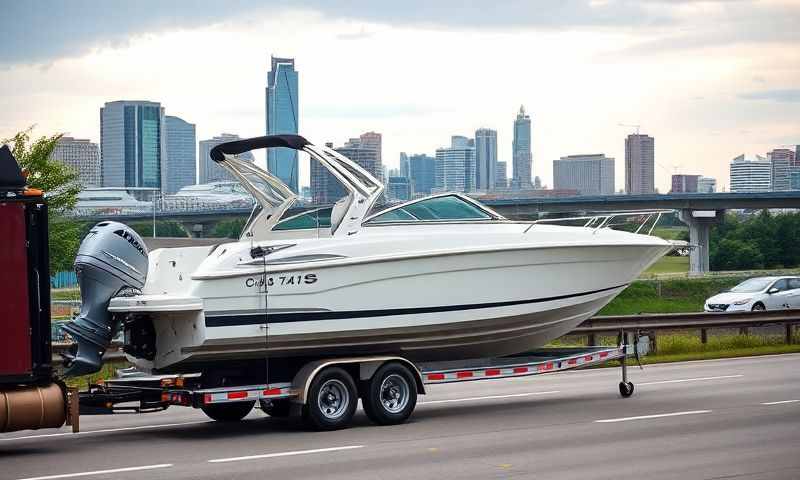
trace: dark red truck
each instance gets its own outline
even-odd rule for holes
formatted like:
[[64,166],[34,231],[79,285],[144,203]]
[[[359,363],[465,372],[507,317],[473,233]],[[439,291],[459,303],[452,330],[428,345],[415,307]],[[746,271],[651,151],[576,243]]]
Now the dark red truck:
[[67,416],[67,392],[65,386],[55,378],[52,366],[50,319],[50,285],[48,249],[48,221],[47,204],[41,191],[27,187],[25,179],[8,147],[3,145],[0,149],[0,433],[28,429],[59,427],[64,424]]

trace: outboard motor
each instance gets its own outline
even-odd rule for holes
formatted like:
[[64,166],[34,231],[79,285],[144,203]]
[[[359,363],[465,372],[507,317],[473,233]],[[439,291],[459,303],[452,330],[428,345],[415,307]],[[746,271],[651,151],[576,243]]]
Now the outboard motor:
[[108,309],[110,299],[129,290],[137,293],[144,286],[148,268],[147,249],[141,237],[132,229],[124,224],[107,221],[95,225],[81,243],[74,265],[77,274],[82,300],[79,316],[73,321],[66,324],[63,328],[77,343],[70,353],[64,354],[67,369],[64,375],[75,376],[96,372],[101,368],[102,357],[119,327],[114,321]]

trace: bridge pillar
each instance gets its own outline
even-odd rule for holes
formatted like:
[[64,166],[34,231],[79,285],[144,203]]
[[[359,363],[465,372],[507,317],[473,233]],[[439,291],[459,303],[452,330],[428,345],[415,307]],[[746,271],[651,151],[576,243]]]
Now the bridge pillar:
[[679,216],[680,220],[688,225],[689,229],[690,244],[695,247],[690,250],[690,264],[689,275],[701,275],[709,271],[710,228],[713,224],[717,223],[722,216],[723,211],[709,210],[696,210],[684,209],[679,212]]
[[182,222],[183,228],[189,233],[190,237],[195,238],[204,238],[204,233],[206,229],[206,225],[202,223],[198,223],[191,221],[186,222]]

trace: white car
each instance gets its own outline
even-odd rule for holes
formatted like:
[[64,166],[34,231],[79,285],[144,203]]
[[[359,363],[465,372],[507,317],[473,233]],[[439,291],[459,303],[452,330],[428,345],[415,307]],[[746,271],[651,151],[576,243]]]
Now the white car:
[[770,310],[794,308],[800,308],[800,277],[758,277],[746,280],[729,290],[708,298],[705,303],[704,310],[708,312],[721,312]]

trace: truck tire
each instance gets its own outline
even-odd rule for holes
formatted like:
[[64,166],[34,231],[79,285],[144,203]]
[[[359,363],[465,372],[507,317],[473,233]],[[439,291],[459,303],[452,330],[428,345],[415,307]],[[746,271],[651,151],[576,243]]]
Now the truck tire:
[[290,416],[292,403],[287,399],[278,399],[276,400],[259,400],[261,409],[263,412],[271,417],[280,418],[284,418]]
[[407,367],[399,363],[392,362],[384,365],[375,373],[368,383],[366,390],[362,399],[362,405],[367,416],[375,423],[379,425],[391,425],[403,423],[410,417],[416,405],[418,392],[415,378]]
[[307,395],[306,404],[303,409],[303,417],[307,424],[315,430],[337,430],[349,426],[355,412],[358,400],[356,386],[351,376],[343,369],[336,367],[329,367],[318,373],[312,382]]
[[237,402],[205,405],[201,407],[202,410],[207,416],[216,421],[225,422],[234,422],[242,420],[252,409],[255,405],[255,401],[245,401],[243,402]]

